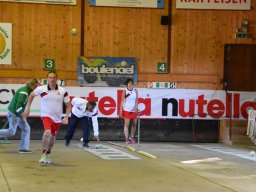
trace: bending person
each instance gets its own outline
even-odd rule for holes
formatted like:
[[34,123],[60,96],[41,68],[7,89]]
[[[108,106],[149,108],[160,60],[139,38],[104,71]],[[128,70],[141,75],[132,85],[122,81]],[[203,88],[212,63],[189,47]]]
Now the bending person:
[[70,123],[67,132],[65,136],[65,141],[66,139],[65,145],[68,146],[70,145],[70,142],[73,137],[75,130],[81,120],[82,124],[83,132],[83,147],[89,148],[89,144],[88,146],[89,141],[90,129],[89,131],[91,119],[92,123],[94,132],[94,140],[95,138],[98,142],[99,141],[99,137],[98,124],[97,115],[96,102],[90,101],[85,100],[87,99],[77,98],[73,98],[71,102],[72,106],[73,105],[70,119]]

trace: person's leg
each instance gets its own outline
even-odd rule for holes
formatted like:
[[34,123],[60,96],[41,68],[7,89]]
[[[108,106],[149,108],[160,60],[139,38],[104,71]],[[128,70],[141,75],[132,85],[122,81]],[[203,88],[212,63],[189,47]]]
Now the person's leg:
[[43,152],[39,161],[41,163],[51,163],[51,160],[49,156],[52,150],[53,145],[54,147],[55,138],[56,140],[56,135],[59,130],[60,126],[60,123],[57,123],[53,122],[53,120],[47,117],[42,117],[45,131],[42,140],[42,152]]
[[47,153],[50,154],[51,152],[51,150],[54,145],[56,139],[56,135],[51,134],[48,146]]
[[88,146],[90,133],[89,127],[89,123],[90,117],[84,116],[86,117],[83,117],[81,118],[83,131],[83,146],[86,147],[90,147]]
[[21,135],[20,150],[19,148],[20,152],[31,152],[29,151],[30,141],[30,127],[27,121],[28,120],[23,120],[25,121],[20,121],[18,125],[21,130]]
[[40,160],[39,158],[39,163],[48,163],[47,155],[46,155],[48,151],[48,146],[50,142],[51,133],[50,130],[45,130],[42,138],[42,152]]
[[[58,132],[60,127],[60,123],[58,123],[52,122],[51,129],[51,133],[49,141],[47,148],[47,153],[46,151],[47,157],[49,159],[49,155],[50,155],[56,139],[56,136]],[[50,163],[51,161],[51,160],[47,160],[50,161],[50,162],[47,163]]]
[[136,133],[136,127],[137,119],[131,119],[132,123],[131,121],[131,141],[132,143],[136,143],[135,135]]
[[8,129],[4,129],[0,130],[0,138],[4,138],[8,137],[16,135],[15,134],[17,129],[18,123],[20,120],[20,118],[14,114],[10,112],[8,112],[8,121],[9,127]]
[[51,134],[49,141],[49,143],[47,147],[46,155],[46,159],[45,162],[47,163],[51,163],[52,161],[50,157],[51,152],[55,142],[56,138],[56,133],[55,135]]
[[45,130],[42,138],[42,152],[45,153],[48,151],[48,147],[50,143],[52,135],[51,137],[51,131],[49,130]]
[[42,119],[44,127],[44,131],[42,139],[42,153],[41,157],[39,161],[41,163],[48,163],[46,154],[47,154],[49,143],[50,145],[51,136],[51,132],[52,120],[48,117],[42,117]]
[[129,127],[130,119],[125,118],[124,121],[124,130],[125,142],[128,143],[129,143]]
[[56,136],[60,128],[60,123],[58,123],[52,122],[51,130],[51,134],[49,142],[47,147],[46,156],[46,163],[51,163],[52,161],[50,157],[51,152],[55,142],[56,138]]
[[68,146],[69,146],[70,141],[72,138],[74,134],[76,128],[80,120],[80,118],[79,118],[72,113],[70,118],[69,120],[69,124],[65,137],[64,137],[66,141],[65,145]]

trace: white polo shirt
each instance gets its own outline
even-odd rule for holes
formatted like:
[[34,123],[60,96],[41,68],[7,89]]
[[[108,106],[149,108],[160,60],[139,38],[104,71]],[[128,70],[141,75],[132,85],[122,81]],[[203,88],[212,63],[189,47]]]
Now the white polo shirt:
[[33,91],[36,96],[40,95],[41,97],[41,117],[48,117],[52,119],[55,123],[61,123],[62,120],[61,119],[63,112],[63,102],[65,103],[70,102],[70,99],[67,92],[64,88],[57,85],[56,84],[56,88],[53,90],[52,91],[48,85],[43,85],[45,86],[40,86],[38,87]]
[[136,89],[132,88],[134,89],[130,90],[126,88],[124,91],[125,91],[125,97],[123,105],[123,108],[125,111],[132,112],[134,111],[137,97],[137,94]]
[[94,136],[98,136],[99,135],[98,122],[97,118],[98,114],[98,111],[96,107],[94,109],[92,112],[88,112],[90,111],[86,110],[86,106],[88,102],[86,99],[80,98],[73,98],[71,102],[72,106],[72,113],[79,118],[84,117],[84,116],[91,117],[92,119],[93,128],[94,132]]

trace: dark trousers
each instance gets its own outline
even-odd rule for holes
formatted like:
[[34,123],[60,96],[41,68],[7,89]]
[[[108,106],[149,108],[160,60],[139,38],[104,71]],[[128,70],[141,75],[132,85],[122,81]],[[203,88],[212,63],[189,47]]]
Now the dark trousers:
[[69,124],[66,135],[65,136],[66,141],[70,141],[72,138],[74,134],[75,130],[78,125],[79,122],[82,121],[83,135],[83,141],[84,143],[88,143],[89,141],[90,129],[89,131],[90,123],[90,117],[85,116],[80,118],[76,116],[72,113],[71,112],[71,116],[69,120]]

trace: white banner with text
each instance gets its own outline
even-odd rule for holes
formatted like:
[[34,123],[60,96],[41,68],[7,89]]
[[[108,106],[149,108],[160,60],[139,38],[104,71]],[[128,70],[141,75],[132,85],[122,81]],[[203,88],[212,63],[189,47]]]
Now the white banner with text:
[[[183,89],[156,89],[138,88],[139,98],[139,109],[141,112],[141,118],[156,119],[192,119],[190,118],[199,119],[227,119],[231,117],[234,119],[247,119],[248,115],[247,113],[248,109],[252,109],[256,110],[255,92],[228,92],[227,95],[225,91],[219,90],[205,90]],[[121,98],[123,88],[93,87],[65,87],[71,99],[74,97],[82,97],[97,102],[99,117],[116,118],[118,117],[118,111],[120,110]],[[3,116],[7,114],[7,107],[17,89],[23,85],[5,84],[0,84],[0,115]],[[40,96],[35,98],[31,107],[31,112],[30,116],[40,116]]]
[[251,0],[176,0],[176,8],[179,9],[213,9],[232,10],[250,10],[251,6]]

